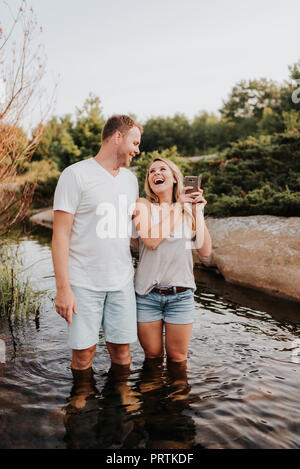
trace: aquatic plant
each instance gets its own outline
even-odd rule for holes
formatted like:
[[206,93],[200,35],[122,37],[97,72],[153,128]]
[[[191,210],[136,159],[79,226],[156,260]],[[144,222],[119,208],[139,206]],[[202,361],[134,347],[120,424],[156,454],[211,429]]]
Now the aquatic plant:
[[0,317],[7,317],[11,320],[18,319],[23,319],[27,318],[31,315],[35,315],[36,319],[39,315],[39,311],[42,303],[42,299],[45,292],[41,290],[36,290],[31,284],[29,276],[25,274],[25,271],[19,258],[17,248],[7,245],[1,246],[0,255]]

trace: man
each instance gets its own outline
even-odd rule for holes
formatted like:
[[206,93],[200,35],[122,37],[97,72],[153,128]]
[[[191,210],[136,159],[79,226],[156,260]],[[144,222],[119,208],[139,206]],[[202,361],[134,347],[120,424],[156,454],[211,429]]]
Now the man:
[[[95,157],[84,160],[67,167],[62,173],[57,185],[54,198],[54,217],[52,247],[52,254],[57,287],[56,310],[69,324],[69,344],[72,349],[71,369],[76,370],[86,370],[91,367],[99,337],[99,331],[102,324],[107,347],[113,364],[120,365],[129,365],[131,361],[130,352],[130,343],[137,341],[135,295],[133,283],[133,265],[130,252],[130,233],[124,234],[124,227],[118,227],[120,220],[127,220],[127,227],[131,222],[132,211],[138,195],[138,184],[135,175],[127,169],[133,157],[138,154],[142,131],[142,127],[127,115],[113,115],[105,124],[102,134],[102,145],[99,152]],[[113,223],[107,230],[107,221]],[[111,230],[111,226],[121,229]],[[108,219],[102,216],[108,214]]]

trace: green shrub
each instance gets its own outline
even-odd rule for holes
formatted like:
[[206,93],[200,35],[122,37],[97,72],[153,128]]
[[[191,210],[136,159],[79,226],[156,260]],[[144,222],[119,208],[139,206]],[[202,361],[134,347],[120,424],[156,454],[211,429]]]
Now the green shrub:
[[292,131],[271,136],[262,136],[258,138],[251,137],[246,140],[233,143],[230,148],[225,150],[215,160],[203,160],[191,164],[193,174],[202,173],[202,186],[205,191],[205,196],[208,201],[205,213],[215,216],[269,214],[283,216],[300,216],[300,132]]
[[210,194],[206,197],[208,201],[206,213],[212,216],[224,217],[231,216],[265,215],[265,214],[281,216],[295,216],[296,214],[300,215],[300,192],[293,193],[288,190],[279,193],[268,185],[264,185],[262,188],[253,190],[244,196],[230,196],[223,194],[219,197],[213,194]]

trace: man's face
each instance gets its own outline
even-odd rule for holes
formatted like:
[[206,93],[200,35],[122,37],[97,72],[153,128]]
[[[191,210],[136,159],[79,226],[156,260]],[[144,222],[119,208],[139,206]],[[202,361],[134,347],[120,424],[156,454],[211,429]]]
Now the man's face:
[[141,139],[141,135],[140,131],[138,127],[133,127],[126,133],[121,136],[119,145],[118,150],[118,159],[120,167],[129,167],[130,164],[133,158],[140,153],[139,148],[140,143]]

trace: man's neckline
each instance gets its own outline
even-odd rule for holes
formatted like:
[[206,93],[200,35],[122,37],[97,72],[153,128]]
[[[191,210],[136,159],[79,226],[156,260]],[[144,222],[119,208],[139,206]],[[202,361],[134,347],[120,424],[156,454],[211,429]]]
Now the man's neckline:
[[111,177],[114,179],[118,177],[120,174],[121,167],[120,169],[119,167],[118,173],[115,175],[114,175],[109,171],[101,165],[102,164],[98,162],[95,158],[96,157],[92,157],[92,161],[93,159],[95,163]]

